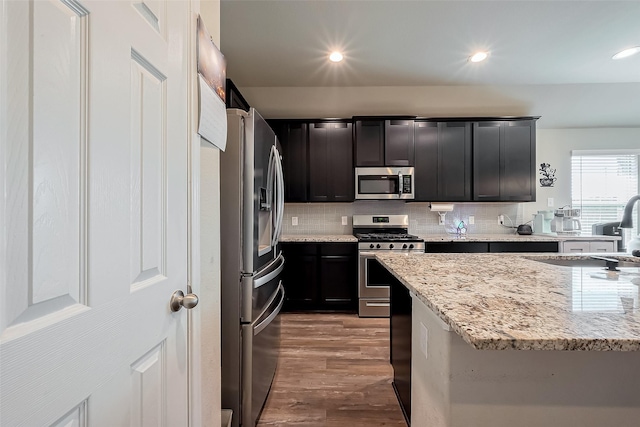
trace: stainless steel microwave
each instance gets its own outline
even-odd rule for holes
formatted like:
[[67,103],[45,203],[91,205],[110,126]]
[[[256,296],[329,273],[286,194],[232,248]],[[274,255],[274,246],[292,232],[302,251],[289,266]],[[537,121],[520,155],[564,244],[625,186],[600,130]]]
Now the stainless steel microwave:
[[413,167],[360,167],[355,169],[355,199],[360,200],[401,199],[406,200],[414,199],[414,186],[415,184]]

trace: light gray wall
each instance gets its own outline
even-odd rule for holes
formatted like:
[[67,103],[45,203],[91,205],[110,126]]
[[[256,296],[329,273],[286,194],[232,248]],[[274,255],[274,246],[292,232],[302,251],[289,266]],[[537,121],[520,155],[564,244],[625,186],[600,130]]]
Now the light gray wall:
[[548,198],[554,198],[554,207],[558,208],[571,202],[571,150],[617,149],[640,149],[640,128],[595,128],[593,129],[537,129],[537,153],[536,153],[538,168],[540,163],[550,163],[552,168],[557,168],[556,175],[557,180],[554,186],[544,188],[539,186],[540,171],[537,175],[537,202],[524,204],[524,217],[530,219],[532,214],[540,210],[546,210]]
[[[640,83],[621,83],[617,84],[523,85],[477,86],[426,86],[366,87],[239,87],[249,103],[260,111],[266,118],[299,118],[350,117],[354,115],[411,115],[432,117],[471,116],[542,116],[538,123],[538,128],[589,128],[612,127],[640,127]],[[594,117],[595,106],[607,105],[607,109]]]

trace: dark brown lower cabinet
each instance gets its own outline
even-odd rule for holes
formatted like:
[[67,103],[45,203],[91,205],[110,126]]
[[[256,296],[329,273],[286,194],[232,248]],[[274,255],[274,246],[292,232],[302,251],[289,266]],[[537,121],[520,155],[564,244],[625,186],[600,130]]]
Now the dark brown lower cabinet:
[[559,242],[515,242],[511,241],[489,242],[479,242],[459,241],[457,242],[427,242],[425,252],[430,253],[513,253],[536,252],[559,252]]
[[412,303],[409,290],[394,277],[389,274],[391,287],[390,344],[390,359],[393,370],[393,380],[392,384],[407,424],[410,425],[411,415],[411,363],[412,341]]
[[294,242],[281,244],[285,260],[283,282],[286,296],[284,310],[289,311],[340,311],[355,312],[357,308],[357,244],[331,243],[301,243]]

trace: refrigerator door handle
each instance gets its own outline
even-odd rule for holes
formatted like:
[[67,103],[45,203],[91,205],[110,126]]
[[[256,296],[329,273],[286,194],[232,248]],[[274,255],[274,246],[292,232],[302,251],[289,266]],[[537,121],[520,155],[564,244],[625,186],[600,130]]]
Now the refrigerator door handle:
[[259,323],[255,325],[253,335],[257,335],[269,325],[273,320],[280,312],[285,300],[285,291],[281,281],[278,290],[274,295],[267,305],[267,308],[261,314],[258,319],[264,316],[277,296],[281,294],[277,307],[263,320]]
[[284,194],[285,190],[284,183],[284,177],[282,163],[278,149],[274,146],[273,148],[275,152],[275,162],[276,192],[276,196],[273,204],[276,206],[276,216],[275,227],[272,245],[273,246],[277,245],[281,236],[284,216]]
[[264,285],[269,282],[278,275],[282,272],[284,265],[285,259],[281,252],[277,258],[273,260],[270,264],[265,267],[262,271],[266,272],[265,274],[253,278],[253,288],[256,289]]

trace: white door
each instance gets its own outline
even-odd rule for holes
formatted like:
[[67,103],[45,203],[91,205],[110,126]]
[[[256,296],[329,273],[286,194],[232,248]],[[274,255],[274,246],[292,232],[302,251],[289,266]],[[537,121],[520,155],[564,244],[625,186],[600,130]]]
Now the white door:
[[187,315],[184,309],[174,313],[168,308],[171,295],[177,289],[187,290],[187,84],[189,9],[188,1],[136,0],[104,1],[72,0],[2,1],[0,9],[0,133],[0,187],[4,191],[0,212],[0,426],[183,426],[187,424]]

